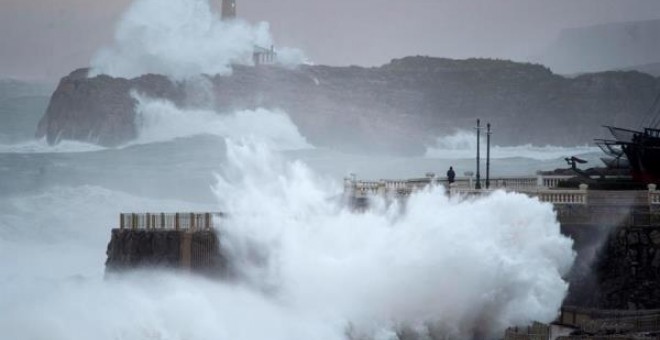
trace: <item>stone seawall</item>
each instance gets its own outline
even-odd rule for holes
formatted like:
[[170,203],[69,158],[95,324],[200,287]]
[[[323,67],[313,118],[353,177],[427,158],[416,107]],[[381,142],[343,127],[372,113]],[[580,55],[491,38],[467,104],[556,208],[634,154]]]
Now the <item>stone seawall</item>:
[[601,304],[600,308],[613,309],[660,309],[660,225],[652,226],[619,228],[614,230],[601,250],[599,260],[595,265],[599,285],[599,300]]
[[142,268],[159,268],[182,269],[215,276],[224,274],[225,261],[221,253],[218,235],[214,230],[207,230],[193,231],[129,229],[113,229],[111,239],[107,249],[106,272],[119,272],[127,270]]
[[569,294],[563,304],[591,308],[632,310],[647,309],[660,309],[660,225],[630,226],[562,225],[562,233],[575,239],[576,262],[568,278],[570,285]]

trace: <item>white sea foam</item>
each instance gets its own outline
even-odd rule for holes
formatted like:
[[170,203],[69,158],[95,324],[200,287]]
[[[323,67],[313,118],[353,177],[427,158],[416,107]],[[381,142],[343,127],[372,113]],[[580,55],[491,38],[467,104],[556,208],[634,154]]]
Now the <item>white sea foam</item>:
[[0,144],[0,153],[70,153],[91,152],[105,149],[105,148],[97,145],[83,142],[73,141],[62,141],[55,145],[49,145],[45,138],[12,144]]
[[335,324],[351,325],[353,335],[365,334],[368,338],[392,337],[400,326],[408,326],[423,332],[438,332],[463,338],[500,335],[507,326],[527,324],[534,320],[549,322],[554,319],[566,292],[567,284],[561,279],[573,262],[572,242],[561,235],[551,206],[519,194],[497,193],[485,199],[463,202],[448,199],[440,189],[431,189],[412,195],[404,213],[397,206],[376,208],[360,215],[340,209],[332,200],[340,191],[316,176],[301,162],[282,162],[263,145],[240,145],[228,143],[229,164],[218,178],[217,192],[223,210],[231,213],[221,231],[237,269],[251,285],[267,292],[293,309],[322,320],[335,320]]
[[259,140],[270,145],[279,150],[291,150],[312,148],[311,146],[300,133],[297,127],[284,112],[277,110],[258,109],[254,110],[243,110],[225,114],[221,114],[209,109],[183,109],[164,99],[153,99],[134,94],[138,103],[136,107],[136,125],[138,129],[138,138],[129,145],[168,141],[178,138],[200,135],[204,134],[238,139],[247,138]]
[[[491,158],[496,159],[518,157],[540,160],[549,160],[596,152],[601,152],[597,147],[585,145],[583,146],[567,147],[547,145],[545,146],[536,146],[529,144],[516,146],[505,146],[491,145]],[[428,158],[453,159],[463,159],[476,157],[476,134],[468,131],[461,130],[451,135],[437,138],[435,145],[427,147],[425,155]],[[485,138],[481,138],[481,146],[482,154],[485,158],[486,144]]]
[[[177,79],[181,79],[202,74],[230,74],[232,64],[251,64],[255,45],[269,48],[273,43],[268,24],[264,22],[252,25],[242,20],[221,21],[217,13],[211,11],[208,0],[136,0],[122,17],[116,29],[114,44],[99,51],[91,62],[92,69],[90,75],[106,74],[119,77],[134,77],[148,73],[163,74]],[[304,62],[304,55],[299,50],[284,48],[279,62],[289,65],[295,65]]]
[[[44,193],[0,198],[0,328],[4,337],[15,339],[41,338],[56,339],[180,339],[192,340],[214,338],[241,339],[358,339],[396,339],[396,331],[406,326],[421,332],[448,334],[459,338],[500,335],[505,326],[553,320],[568,287],[561,278],[573,263],[572,242],[560,234],[551,206],[522,195],[499,192],[488,198],[464,202],[447,199],[440,190],[428,190],[412,195],[405,210],[380,205],[364,213],[352,213],[337,204],[341,186],[316,176],[302,162],[285,162],[265,144],[240,144],[227,142],[228,161],[223,167],[215,187],[220,205],[149,199],[96,187],[53,188]],[[101,279],[106,243],[119,211],[188,211],[223,210],[231,216],[220,225],[221,243],[238,278],[233,282],[215,282],[173,273],[141,272],[111,280]]]

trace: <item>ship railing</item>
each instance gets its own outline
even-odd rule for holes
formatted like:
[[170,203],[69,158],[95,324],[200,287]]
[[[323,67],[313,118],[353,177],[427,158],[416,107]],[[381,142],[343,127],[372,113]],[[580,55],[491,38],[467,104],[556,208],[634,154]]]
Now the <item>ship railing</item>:
[[209,212],[197,213],[193,212],[163,213],[120,213],[120,229],[141,230],[139,229],[150,230],[187,230],[191,231],[212,229],[216,223],[218,223],[223,214],[216,212]]
[[618,142],[628,143],[632,143],[635,137],[642,134],[642,132],[634,130],[627,129],[609,126],[605,126],[615,138]]

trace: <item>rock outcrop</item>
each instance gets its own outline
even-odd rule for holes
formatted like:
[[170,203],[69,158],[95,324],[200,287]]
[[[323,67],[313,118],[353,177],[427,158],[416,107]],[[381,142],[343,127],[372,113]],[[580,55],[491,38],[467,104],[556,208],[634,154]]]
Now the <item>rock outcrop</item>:
[[[420,153],[439,136],[452,133],[457,129],[470,130],[477,118],[491,122],[495,130],[494,141],[498,145],[525,144],[545,144],[572,145],[590,143],[593,138],[604,135],[602,124],[636,127],[660,90],[660,80],[639,72],[606,72],[567,78],[556,75],[543,66],[488,59],[454,60],[424,57],[407,57],[376,68],[348,67],[306,66],[290,69],[271,66],[252,67],[236,66],[231,76],[207,76],[217,112],[229,112],[235,109],[278,108],[287,112],[312,144],[350,150]],[[62,79],[38,128],[37,137],[46,136],[51,144],[63,139],[81,140],[114,147],[135,138],[138,129],[135,125],[134,100],[130,94],[133,89],[150,97],[167,98],[181,106],[195,106],[199,95],[192,82],[172,82],[163,76],[149,75],[129,80],[104,76],[87,78],[87,70],[79,70]]]

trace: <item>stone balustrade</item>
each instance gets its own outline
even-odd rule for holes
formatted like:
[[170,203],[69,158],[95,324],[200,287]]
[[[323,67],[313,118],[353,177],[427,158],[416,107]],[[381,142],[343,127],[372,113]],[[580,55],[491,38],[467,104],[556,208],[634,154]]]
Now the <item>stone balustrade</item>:
[[[424,178],[401,180],[392,180],[382,179],[378,181],[358,180],[354,178],[345,178],[345,189],[350,189],[364,194],[368,193],[387,192],[404,192],[409,193],[416,189],[419,189],[432,183],[448,186],[447,179],[436,178],[434,174],[430,173]],[[511,177],[494,177],[489,180],[490,189],[502,189],[510,191],[529,191],[536,190],[540,188],[555,188],[559,185],[560,181],[569,179],[575,176],[557,175],[548,176],[544,175],[539,175],[535,176]],[[472,178],[466,177],[457,178],[452,186],[465,189],[474,188],[476,181]],[[483,178],[480,180],[482,189],[486,187],[486,182]]]
[[537,185],[541,187],[550,188],[554,188],[558,187],[559,183],[563,181],[567,180],[576,176],[560,175],[538,175],[537,178]]
[[[544,175],[521,177],[499,177],[490,179],[490,189],[474,189],[474,182],[472,178],[458,178],[450,187],[446,180],[438,179],[432,174],[427,174],[426,178],[403,180],[385,180],[373,181],[357,180],[353,178],[345,178],[345,194],[360,198],[364,198],[370,195],[399,196],[404,196],[432,184],[442,185],[448,188],[450,195],[461,195],[470,197],[487,195],[494,190],[504,190],[524,193],[537,198],[542,201],[557,204],[587,204],[587,192],[585,187],[579,190],[572,189],[562,190],[552,189],[557,187],[560,181],[571,178],[571,176],[542,176]],[[660,194],[653,196],[648,196],[650,200],[655,198],[660,205]],[[485,188],[485,180],[482,180],[482,188]]]
[[[563,204],[586,205],[588,195],[586,188],[575,190],[559,190],[539,188],[531,188],[527,187],[526,190],[511,190],[511,191],[523,193],[532,197],[536,197],[541,201],[556,204]],[[479,197],[488,195],[496,190],[502,190],[500,189],[491,190],[480,189],[482,190],[457,188],[452,187],[452,188],[449,192],[451,196]]]
[[528,193],[532,196],[537,197],[540,201],[545,202],[552,203],[556,205],[568,204],[577,205],[587,205],[587,197],[588,197],[586,189],[584,190],[540,190],[535,193]]

